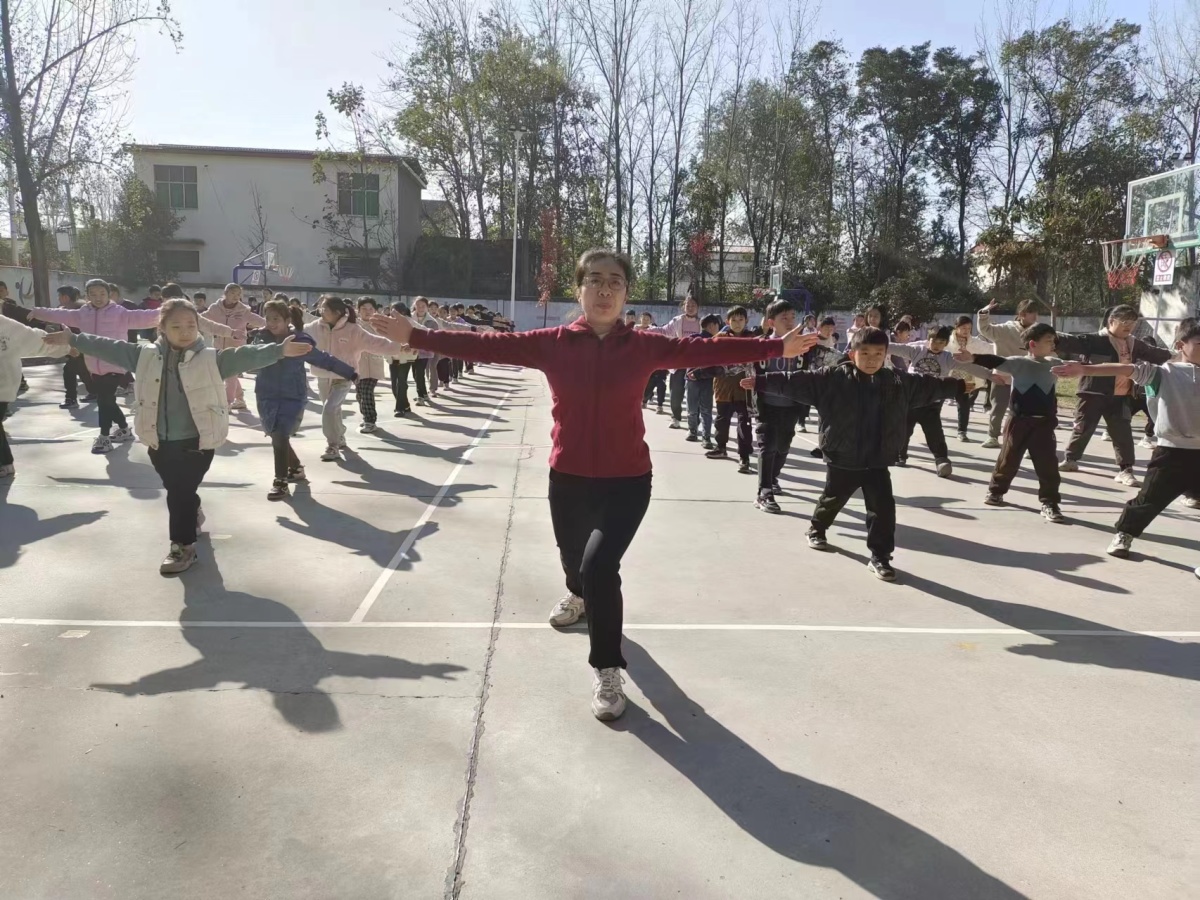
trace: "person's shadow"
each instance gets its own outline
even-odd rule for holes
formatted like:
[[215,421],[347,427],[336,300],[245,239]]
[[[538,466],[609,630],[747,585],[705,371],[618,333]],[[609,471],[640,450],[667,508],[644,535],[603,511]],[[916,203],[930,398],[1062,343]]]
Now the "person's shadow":
[[[334,699],[318,687],[323,678],[334,677],[454,680],[451,673],[467,671],[463,666],[441,663],[422,664],[394,657],[327,650],[290,607],[274,600],[237,591],[227,591],[207,540],[202,538],[204,554],[198,565],[182,577],[185,606],[180,616],[183,636],[202,656],[195,662],[150,674],[128,684],[91,684],[92,689],[137,696],[230,688],[270,692],[276,710],[296,729],[307,732],[329,732],[342,727]],[[279,623],[270,627],[210,626],[208,622],[261,622]]]
[[936,838],[887,811],[849,793],[781,769],[717,721],[687,695],[641,646],[625,637],[624,652],[637,684],[653,707],[667,720],[664,726],[631,701],[623,718],[612,727],[635,736],[699,789],[721,811],[749,835],[778,854],[802,864],[834,869],[880,900],[1015,900],[1026,897]]
[[94,523],[108,515],[106,510],[68,513],[44,519],[34,509],[7,501],[11,484],[0,487],[0,569],[15,566],[23,547],[73,529]]
[[[277,523],[286,530],[324,542],[343,547],[354,555],[370,558],[380,568],[389,566],[399,544],[405,543],[410,531],[392,532],[377,527],[364,520],[319,503],[311,494],[297,492],[289,505],[301,521],[297,522],[281,515],[277,517]],[[396,571],[409,571],[422,557],[414,545],[409,548],[396,567]],[[426,521],[419,529],[419,538],[427,538],[439,530],[438,522]]]

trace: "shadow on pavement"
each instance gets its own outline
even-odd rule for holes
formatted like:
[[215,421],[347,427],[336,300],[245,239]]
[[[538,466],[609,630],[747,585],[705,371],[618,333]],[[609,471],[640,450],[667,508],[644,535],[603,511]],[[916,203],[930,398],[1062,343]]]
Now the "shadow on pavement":
[[717,721],[687,695],[641,646],[625,637],[624,650],[637,685],[656,710],[666,719],[668,728],[649,717],[648,713],[632,703],[613,729],[631,733],[696,786],[720,810],[748,834],[779,855],[803,864],[833,869],[881,900],[933,900],[947,898],[982,900],[1016,900],[1025,896],[931,835],[879,807],[846,792],[781,769]]
[[[334,699],[318,686],[323,679],[333,677],[453,680],[452,673],[467,671],[463,666],[441,663],[423,664],[388,656],[328,651],[289,606],[277,601],[237,591],[227,591],[206,537],[202,539],[203,555],[195,567],[182,576],[185,606],[180,616],[183,637],[202,655],[199,661],[149,674],[129,684],[92,684],[90,688],[133,696],[153,695],[200,690],[215,690],[226,684],[269,692],[280,715],[298,730],[306,732],[330,732],[343,727]],[[209,622],[272,622],[291,627],[251,628],[200,627],[198,623]]]
[[11,483],[0,488],[0,569],[15,566],[23,546],[96,522],[108,515],[106,510],[69,513],[42,520],[36,511],[31,508],[7,501]]

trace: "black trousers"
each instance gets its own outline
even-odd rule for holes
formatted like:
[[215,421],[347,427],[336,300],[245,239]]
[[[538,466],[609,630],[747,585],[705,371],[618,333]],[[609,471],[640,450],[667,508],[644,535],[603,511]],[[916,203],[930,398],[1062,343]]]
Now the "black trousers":
[[657,392],[657,406],[661,409],[664,403],[666,396],[666,386],[667,370],[659,370],[652,373],[649,379],[644,395],[643,402],[650,402],[654,393]]
[[122,384],[124,373],[114,373],[93,376],[92,381],[97,400],[100,433],[107,436],[114,424],[123,429],[127,425],[125,416],[118,404],[116,398],[116,392]]
[[395,412],[407,412],[411,409],[408,395],[408,385],[409,373],[415,363],[409,362],[399,362],[394,360],[389,363],[389,370],[391,381],[391,387],[395,400]]
[[889,468],[854,470],[829,466],[825,485],[812,517],[809,533],[823,536],[852,495],[861,487],[866,509],[867,545],[874,559],[889,561],[895,548],[896,509]]
[[9,402],[0,402],[0,466],[12,465],[14,460],[4,427],[4,420],[7,414]]
[[440,357],[437,362],[436,371],[436,377],[440,386],[448,388],[451,382],[451,360],[446,357]]
[[958,411],[958,431],[963,434],[967,431],[969,424],[970,413],[976,402],[979,391],[970,391],[959,395],[956,402]]
[[1055,416],[1036,417],[1024,416],[1012,416],[1007,422],[999,455],[989,487],[990,492],[1003,496],[1008,490],[1022,462],[1024,455],[1028,452],[1039,480],[1038,496],[1041,503],[1058,506],[1061,501],[1060,491],[1061,477],[1058,466],[1056,430],[1058,422]]
[[715,425],[715,444],[717,449],[724,450],[727,446],[732,418],[735,412],[738,416],[737,441],[739,458],[748,462],[751,452],[751,419],[747,402],[743,400],[716,403],[717,411]]
[[651,494],[651,474],[627,478],[589,478],[564,474],[551,469],[549,495],[551,518],[568,591],[585,599],[590,643],[589,664],[595,668],[626,667],[621,650],[623,615],[620,568],[622,558],[636,534],[648,507]]
[[797,406],[788,407],[772,406],[762,402],[760,397],[759,412],[756,427],[756,440],[758,452],[758,483],[759,493],[770,492],[772,484],[777,480],[786,462],[794,437],[797,423],[802,409]]
[[687,382],[685,369],[677,369],[670,372],[670,398],[672,418],[677,422],[681,422]]
[[426,384],[426,376],[429,360],[425,358],[418,358],[412,362],[412,371],[414,383],[417,392],[417,396],[422,399],[427,398],[428,394]]
[[148,450],[148,454],[166,489],[169,518],[170,542],[186,546],[193,544],[196,539],[197,518],[201,505],[198,489],[213,460],[214,450],[200,450],[198,437],[187,440],[160,442],[159,446]]
[[1158,447],[1154,451],[1148,464],[1143,483],[1137,497],[1127,503],[1116,525],[1117,531],[1136,537],[1140,536],[1155,518],[1171,503],[1184,494],[1195,496],[1200,493],[1200,450]]
[[299,468],[301,464],[290,443],[291,433],[281,428],[277,428],[270,435],[273,450],[274,462],[274,476],[276,480],[282,480],[287,477],[289,470]]
[[1081,393],[1078,398],[1072,437],[1066,449],[1065,456],[1076,461],[1081,458],[1101,419],[1103,419],[1112,441],[1117,464],[1121,470],[1134,468],[1135,456],[1131,422],[1133,409],[1132,397]]
[[908,446],[917,424],[921,425],[929,449],[935,459],[939,460],[948,458],[949,452],[941,420],[942,403],[920,407],[910,407],[908,415],[908,436],[902,457],[906,459],[908,454]]
[[1131,414],[1135,415],[1139,412],[1146,414],[1146,423],[1144,427],[1144,436],[1152,439],[1155,435],[1155,428],[1153,419],[1150,415],[1147,398],[1144,392],[1139,392],[1134,395],[1132,401]]
[[91,374],[88,370],[84,356],[67,356],[63,369],[63,383],[67,401],[74,402],[78,401],[77,386],[78,381],[82,381],[86,392],[91,393],[93,389]]

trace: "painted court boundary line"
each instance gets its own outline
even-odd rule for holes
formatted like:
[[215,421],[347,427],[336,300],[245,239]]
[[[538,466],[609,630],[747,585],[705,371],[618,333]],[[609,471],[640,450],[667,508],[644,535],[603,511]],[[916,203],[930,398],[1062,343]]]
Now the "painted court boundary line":
[[[962,635],[1110,637],[1200,638],[1200,631],[1150,631],[984,628],[959,628],[778,624],[626,624],[622,627],[627,631],[686,631],[847,633],[906,635]],[[493,629],[559,631],[547,623],[529,622],[450,622],[278,621],[192,621],[182,624],[176,620],[111,620],[0,618],[0,626],[109,627],[148,628],[251,628],[274,629],[300,628],[307,629],[415,629],[488,630]]]
[[433,498],[427,505],[422,514],[364,598],[350,620],[350,624],[364,623],[365,618],[399,566],[406,558],[412,547],[419,538],[424,528],[457,479],[473,452],[480,444],[491,425],[513,392],[510,388],[502,397],[478,431],[454,468]]

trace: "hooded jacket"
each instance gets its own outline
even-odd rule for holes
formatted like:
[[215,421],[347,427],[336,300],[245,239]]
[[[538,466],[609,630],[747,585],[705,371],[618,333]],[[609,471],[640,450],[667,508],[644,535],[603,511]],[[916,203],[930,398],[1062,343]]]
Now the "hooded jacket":
[[[1056,352],[1062,358],[1075,357],[1085,364],[1120,363],[1120,356],[1112,341],[1118,340],[1110,336],[1107,328],[1102,328],[1099,332],[1079,334],[1057,334]],[[1169,350],[1157,347],[1135,338],[1130,337],[1125,339],[1128,343],[1131,363],[1147,362],[1161,366],[1173,357]],[[1080,380],[1077,393],[1110,396],[1114,395],[1116,380],[1115,376],[1084,375]]]
[[[295,342],[308,344],[314,347],[305,357],[284,357],[260,370],[255,379],[256,405],[264,432],[269,434],[280,428],[289,433],[298,425],[308,397],[307,364],[331,371],[339,377],[349,380],[355,379],[356,373],[353,367],[316,349],[316,341],[308,334],[302,331],[293,333]],[[264,328],[250,334],[250,346],[281,344],[286,336],[275,336]]]
[[[158,327],[159,310],[130,310],[118,303],[108,301],[98,309],[89,302],[77,309],[61,308],[56,309],[40,308],[32,311],[35,318],[42,321],[60,324],[87,334],[125,342],[130,332]],[[93,375],[116,374],[127,370],[107,360],[89,355],[85,349],[80,348],[86,358],[87,367]]]

